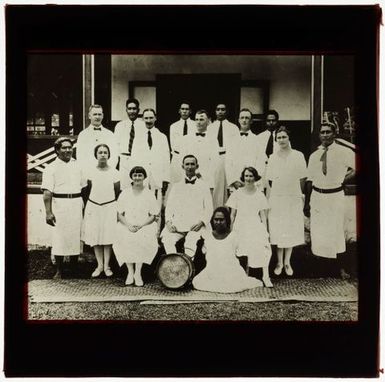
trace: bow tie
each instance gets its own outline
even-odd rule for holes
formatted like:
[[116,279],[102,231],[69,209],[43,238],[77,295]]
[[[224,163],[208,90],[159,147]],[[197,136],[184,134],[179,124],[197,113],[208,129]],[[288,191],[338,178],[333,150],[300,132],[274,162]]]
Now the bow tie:
[[101,131],[101,128],[99,127],[100,128],[94,127],[94,131]]
[[195,184],[196,180],[196,178],[192,180],[190,180],[186,178],[185,180],[185,184]]
[[248,133],[246,132],[241,132],[240,135],[243,136],[248,136]]
[[200,136],[205,137],[206,133],[196,133],[196,136]]

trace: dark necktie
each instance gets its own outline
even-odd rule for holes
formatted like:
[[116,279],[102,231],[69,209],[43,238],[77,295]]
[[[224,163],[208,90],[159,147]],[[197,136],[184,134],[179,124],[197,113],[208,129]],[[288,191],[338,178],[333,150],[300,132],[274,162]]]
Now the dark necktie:
[[241,132],[240,135],[242,136],[246,136],[247,138],[248,134],[247,132]]
[[187,135],[188,130],[187,121],[186,119],[184,122],[183,134],[184,136]]
[[204,133],[196,133],[196,136],[200,136],[205,137],[206,134]]
[[196,179],[190,180],[189,181],[186,177],[185,182],[185,184],[195,184]]
[[135,136],[134,120],[133,122],[132,120],[132,124],[130,132],[129,142],[128,149],[128,153],[131,154],[131,150],[132,150],[133,143]]
[[270,136],[267,144],[265,154],[266,152],[267,157],[269,157],[273,152],[273,131],[271,131],[270,134]]
[[151,150],[153,142],[152,141],[151,131],[149,129],[148,133],[148,137],[147,140],[150,151]]
[[222,147],[223,147],[223,130],[222,121],[220,121],[220,124],[218,132],[218,138],[217,136],[219,146]]
[[327,155],[328,147],[323,147],[324,151],[321,156],[320,159],[320,160],[322,163],[322,171],[324,175],[327,175]]
[[152,141],[151,130],[148,130],[147,135],[147,139],[148,147],[151,151],[152,145]]

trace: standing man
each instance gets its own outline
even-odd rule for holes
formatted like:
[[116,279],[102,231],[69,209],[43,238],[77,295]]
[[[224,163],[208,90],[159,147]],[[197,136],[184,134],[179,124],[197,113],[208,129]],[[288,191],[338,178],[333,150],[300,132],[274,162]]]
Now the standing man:
[[195,133],[195,122],[190,118],[191,112],[191,107],[190,103],[186,102],[182,102],[179,109],[180,120],[177,121],[171,124],[169,132],[171,151],[172,155],[171,166],[171,183],[175,183],[182,179],[183,175],[182,169],[180,165],[181,160],[180,155],[180,141],[181,137]]
[[246,108],[240,109],[239,120],[240,129],[237,138],[227,151],[225,164],[227,184],[231,187],[237,189],[242,186],[242,182],[240,180],[241,173],[245,167],[254,167],[260,175],[265,171],[266,156],[265,152],[261,147],[257,135],[253,133],[250,129],[251,128],[252,114],[250,110]]
[[144,167],[147,173],[148,187],[155,192],[154,193],[157,199],[161,201],[161,195],[164,195],[167,189],[168,184],[170,181],[170,154],[168,142],[166,135],[159,131],[155,126],[156,118],[156,114],[155,110],[148,108],[143,111],[143,118],[145,125],[145,130],[142,130],[138,133],[135,144],[132,150],[131,157],[132,166],[140,166]]
[[213,211],[212,198],[208,185],[196,176],[196,171],[199,167],[197,159],[194,155],[187,155],[183,158],[182,167],[185,173],[185,178],[175,184],[171,189],[167,203],[165,215],[166,219],[166,225],[163,230],[161,235],[164,246],[167,253],[177,253],[175,245],[181,239],[185,236],[184,252],[191,257],[195,256],[197,242],[201,237],[203,231],[209,226],[211,215]]
[[259,140],[261,148],[263,149],[266,155],[267,159],[274,151],[278,149],[277,143],[275,139],[276,131],[279,126],[279,115],[277,111],[273,110],[269,110],[265,116],[265,122],[266,130],[258,134],[257,136]]
[[[218,151],[219,149],[217,140],[212,137],[207,130],[209,123],[208,112],[202,109],[196,112],[195,119],[196,126],[195,131],[191,136],[186,135],[181,138],[181,158],[183,158],[187,155],[192,155],[196,157],[199,164],[196,174],[198,178],[200,178],[207,183],[213,193],[215,181],[215,171],[218,165],[219,158]],[[179,165],[183,165],[181,161]]]
[[90,106],[88,116],[90,120],[90,125],[79,133],[77,143],[76,156],[79,164],[85,172],[89,170],[89,169],[97,166],[97,161],[94,155],[94,150],[97,145],[102,144],[106,144],[110,149],[110,157],[109,162],[112,168],[116,168],[118,158],[117,151],[117,147],[114,135],[110,130],[102,126],[102,121],[104,116],[102,106],[94,104]]
[[70,264],[76,264],[80,253],[80,240],[83,202],[82,204],[81,190],[87,185],[86,179],[82,175],[82,171],[78,163],[72,158],[73,148],[72,141],[68,138],[60,138],[54,142],[54,146],[57,158],[44,170],[41,188],[43,192],[43,198],[46,214],[46,223],[52,226],[52,255],[54,255],[57,269],[54,279],[58,279],[62,278],[63,260],[64,256],[70,256]]
[[239,135],[239,131],[237,126],[227,120],[227,106],[223,103],[218,103],[215,110],[216,116],[216,120],[209,127],[209,132],[212,137],[217,140],[217,143],[219,148],[218,152],[219,156],[218,166],[215,173],[214,204],[214,208],[225,205],[227,198],[227,184],[225,168],[226,152],[238,137]]
[[[335,125],[329,123],[325,123],[321,125],[319,134],[321,145],[309,158],[308,171],[308,176],[306,184],[306,190],[304,212],[307,217],[311,217],[311,222],[310,227],[312,251],[315,256],[337,259],[337,255],[346,251],[344,229],[344,196],[343,185],[355,176],[355,155],[352,150],[336,143],[335,138],[336,136]],[[341,261],[340,264],[341,277],[346,273]]]
[[128,119],[120,121],[115,127],[115,131],[114,132],[118,147],[119,157],[119,167],[121,179],[120,178],[121,189],[126,188],[130,183],[129,173],[132,167],[130,163],[132,151],[136,141],[136,137],[145,131],[145,126],[143,121],[138,119],[139,109],[139,101],[133,97],[126,100],[126,111]]

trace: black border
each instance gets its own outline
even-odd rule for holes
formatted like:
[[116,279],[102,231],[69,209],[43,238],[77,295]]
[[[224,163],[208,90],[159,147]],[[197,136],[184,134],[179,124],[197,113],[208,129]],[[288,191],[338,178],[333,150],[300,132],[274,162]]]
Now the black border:
[[[379,183],[377,110],[378,52],[378,37],[381,12],[379,6],[131,6],[27,6],[7,5],[6,10],[6,80],[7,111],[6,160],[6,201],[5,354],[4,369],[7,377],[38,376],[286,376],[373,377],[378,376],[379,272]],[[25,321],[27,307],[23,304],[26,287],[26,246],[25,209],[26,175],[25,166],[26,140],[20,132],[24,132],[26,104],[26,51],[118,53],[189,52],[243,54],[259,52],[270,54],[320,54],[324,53],[351,54],[356,55],[356,102],[360,111],[358,123],[361,128],[358,138],[362,154],[360,183],[362,207],[361,214],[361,244],[359,250],[360,287],[359,321],[355,323],[245,322],[111,322],[33,323]]]

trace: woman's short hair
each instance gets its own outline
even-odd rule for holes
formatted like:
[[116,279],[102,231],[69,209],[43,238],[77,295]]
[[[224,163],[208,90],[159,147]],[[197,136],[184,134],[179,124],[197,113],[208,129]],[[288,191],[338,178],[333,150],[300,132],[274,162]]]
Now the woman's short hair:
[[281,126],[276,130],[275,139],[276,141],[277,139],[277,137],[278,133],[285,132],[290,139],[290,137],[291,133],[289,129],[282,125],[283,126]]
[[227,207],[221,206],[223,207],[217,207],[214,211],[212,216],[210,222],[212,229],[214,229],[214,217],[217,212],[219,212],[223,213],[226,223],[227,228],[229,229],[231,225],[230,211],[229,210]]
[[105,147],[107,149],[108,153],[108,160],[110,157],[110,149],[108,145],[106,144],[100,144],[96,146],[94,150],[94,157],[97,158],[97,152],[100,147]]
[[143,167],[139,166],[134,166],[131,170],[129,174],[130,178],[132,179],[133,174],[138,173],[140,173],[144,175],[144,178],[147,178],[147,174],[145,169]]
[[251,166],[247,167],[245,167],[242,172],[240,178],[240,179],[243,183],[245,180],[245,172],[248,171],[252,173],[254,177],[255,181],[257,181],[261,179],[261,176],[260,176],[255,168]]
[[64,142],[69,142],[73,147],[73,143],[71,139],[67,137],[59,137],[54,143],[54,149],[57,154],[58,151],[61,147]]

